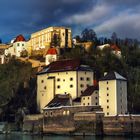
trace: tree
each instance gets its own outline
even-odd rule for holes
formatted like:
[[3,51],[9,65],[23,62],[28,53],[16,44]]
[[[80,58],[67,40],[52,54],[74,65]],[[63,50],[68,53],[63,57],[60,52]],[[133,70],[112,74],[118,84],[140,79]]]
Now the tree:
[[92,42],[97,40],[97,37],[95,31],[92,29],[87,29],[87,28],[83,30],[81,34],[81,38],[83,42],[92,41]]
[[117,38],[117,34],[114,32],[113,31],[111,38],[112,43],[115,44],[116,44]]
[[52,38],[52,41],[51,45],[55,47],[60,46],[60,35],[55,33],[54,34]]
[[75,38],[77,42],[81,42],[81,39],[79,35],[77,35],[73,38]]

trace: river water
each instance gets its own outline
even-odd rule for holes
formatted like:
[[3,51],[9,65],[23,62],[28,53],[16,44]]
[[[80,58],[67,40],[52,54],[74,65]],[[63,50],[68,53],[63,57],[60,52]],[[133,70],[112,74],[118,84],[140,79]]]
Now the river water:
[[140,140],[140,137],[131,137],[115,136],[107,136],[103,137],[87,136],[84,137],[80,136],[55,136],[57,135],[53,136],[33,136],[29,135],[15,134],[10,134],[6,135],[0,135],[0,140]]

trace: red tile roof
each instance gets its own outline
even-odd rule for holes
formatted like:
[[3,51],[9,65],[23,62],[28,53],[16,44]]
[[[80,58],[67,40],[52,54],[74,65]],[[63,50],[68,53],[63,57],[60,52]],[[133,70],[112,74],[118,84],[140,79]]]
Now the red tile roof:
[[115,51],[121,51],[118,46],[114,44],[114,45],[111,46],[111,50],[112,49]]
[[69,60],[63,60],[55,61],[51,63],[46,67],[38,73],[38,75],[48,73],[58,72],[73,71],[92,71],[92,70],[89,66],[83,65],[82,66],[80,60],[76,59],[71,59]]
[[14,43],[17,42],[26,41],[24,37],[22,36],[24,35],[18,35],[14,41]]
[[49,48],[46,54],[46,55],[49,54],[53,55],[57,54],[57,50],[54,48],[50,48],[50,50]]
[[50,65],[49,64],[50,68],[48,72],[59,71],[72,70],[76,70],[76,67],[77,69],[80,65],[80,61],[78,60],[60,60],[62,61],[58,61],[52,62]]

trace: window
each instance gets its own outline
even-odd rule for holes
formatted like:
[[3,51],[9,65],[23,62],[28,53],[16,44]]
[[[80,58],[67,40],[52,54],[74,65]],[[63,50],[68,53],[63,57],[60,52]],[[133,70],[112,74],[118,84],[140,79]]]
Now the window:
[[90,97],[87,98],[90,99]]
[[82,83],[80,86],[81,88],[85,86],[83,85]]
[[17,42],[17,46],[20,46],[19,42],[18,44]]
[[71,76],[70,81],[73,81],[73,78]]
[[109,100],[106,101],[109,102]]
[[50,113],[51,117],[53,114],[51,111]]
[[41,83],[44,83],[44,80],[41,80]]
[[63,82],[65,82],[65,79],[63,79]]
[[60,85],[58,85],[57,87],[59,90],[60,86]]
[[98,103],[95,104],[98,105]]
[[70,85],[70,88],[74,87],[72,86],[74,85]]
[[83,93],[82,89],[81,91],[81,95]]
[[90,81],[90,78],[88,76],[86,80],[89,81]]
[[82,104],[85,106],[85,103]]
[[109,90],[108,86],[107,89],[108,90]]
[[66,115],[66,111],[63,111],[63,115]]
[[85,100],[85,98],[82,99]]
[[107,112],[107,115],[109,115],[109,112]]
[[69,115],[70,113],[69,109],[66,114]]
[[46,91],[46,86],[44,88]]
[[24,44],[21,45],[24,46]]
[[65,73],[68,74],[68,72]]
[[108,85],[108,80],[107,83]]
[[90,103],[87,104],[90,105]]
[[86,71],[85,74],[86,76]]
[[46,111],[45,116],[48,116],[48,113]]
[[95,99],[98,99],[98,97],[95,97]]
[[85,79],[82,77],[79,79],[82,81]]
[[107,95],[108,96],[109,96],[108,92]]
[[109,109],[109,106],[107,106],[107,109]]
[[57,81],[60,81],[60,78],[58,78]]

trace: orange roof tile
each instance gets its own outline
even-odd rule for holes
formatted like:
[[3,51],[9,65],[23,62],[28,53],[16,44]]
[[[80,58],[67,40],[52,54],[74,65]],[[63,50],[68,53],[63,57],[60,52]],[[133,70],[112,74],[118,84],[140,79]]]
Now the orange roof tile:
[[114,45],[111,46],[111,50],[112,49],[116,51],[121,51],[118,46],[114,44]]
[[57,54],[57,50],[55,48],[52,48],[48,49],[48,50],[46,54],[47,56],[47,54],[51,54],[52,55]]
[[24,37],[22,36],[24,35],[18,35],[14,41],[14,43],[17,42],[26,41]]

